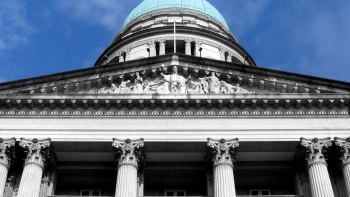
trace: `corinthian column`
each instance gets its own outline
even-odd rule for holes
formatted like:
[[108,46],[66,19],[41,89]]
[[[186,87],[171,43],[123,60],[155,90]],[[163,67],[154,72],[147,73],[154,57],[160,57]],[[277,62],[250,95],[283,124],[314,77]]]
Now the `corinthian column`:
[[234,177],[233,171],[234,165],[236,158],[236,154],[235,152],[237,147],[239,146],[238,139],[226,140],[225,139],[217,140],[212,139],[208,138],[208,142],[207,147],[208,145],[207,159],[210,159],[213,165],[214,183],[214,197],[236,197]]
[[37,140],[39,139],[27,139],[21,138],[20,147],[24,148],[26,153],[27,153],[27,157],[25,161],[24,167],[20,183],[17,197],[39,197],[40,188],[43,172],[45,167],[46,161],[50,159],[50,144],[51,140],[49,139]]
[[350,196],[350,138],[335,138],[335,143],[336,145],[341,147],[341,151],[342,155],[341,159],[342,163],[342,168],[344,180],[346,185],[347,195],[348,196]]
[[7,139],[1,139],[0,137],[0,197],[3,197],[5,187],[7,179],[8,173],[8,171],[10,167],[11,159],[13,158],[14,154],[15,138]]
[[113,138],[113,146],[116,150],[116,157],[118,164],[118,170],[116,188],[115,197],[137,197],[138,189],[138,180],[137,173],[140,167],[142,168],[145,160],[144,153],[143,149],[144,145],[143,139],[135,140],[125,139],[127,140],[120,140]]
[[330,138],[320,139],[315,138],[313,139],[309,139],[301,138],[301,145],[307,149],[306,153],[308,154],[306,159],[307,163],[307,170],[309,175],[310,183],[311,187],[312,197],[334,197],[334,195],[329,175],[327,168],[327,165],[324,153],[324,149],[332,145]]

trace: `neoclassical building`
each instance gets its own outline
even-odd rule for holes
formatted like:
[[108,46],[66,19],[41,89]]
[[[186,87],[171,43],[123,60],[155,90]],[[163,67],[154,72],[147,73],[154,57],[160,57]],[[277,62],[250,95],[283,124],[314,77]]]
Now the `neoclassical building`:
[[253,59],[232,34],[220,12],[205,0],[144,0],[128,16],[122,29],[113,40],[111,44],[100,56],[93,67],[4,83],[0,83],[0,197],[46,197],[103,196],[128,197],[151,196],[198,196],[221,197],[265,196],[276,197],[350,197],[350,124],[349,113],[350,83],[258,67]]

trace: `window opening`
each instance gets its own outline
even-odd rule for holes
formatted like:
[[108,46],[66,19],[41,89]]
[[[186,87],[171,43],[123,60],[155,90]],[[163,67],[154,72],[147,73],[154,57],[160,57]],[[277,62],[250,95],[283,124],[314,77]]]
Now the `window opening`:
[[80,196],[101,196],[101,191],[99,190],[81,190],[80,192]]
[[186,196],[186,191],[184,190],[165,190],[165,196]]
[[252,196],[266,196],[271,195],[270,190],[266,189],[253,189],[249,191],[251,197]]

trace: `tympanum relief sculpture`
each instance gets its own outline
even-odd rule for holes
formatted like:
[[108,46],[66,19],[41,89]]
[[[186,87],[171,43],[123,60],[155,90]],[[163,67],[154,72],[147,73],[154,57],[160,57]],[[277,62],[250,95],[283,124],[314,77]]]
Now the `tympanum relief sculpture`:
[[178,74],[178,70],[177,66],[172,66],[172,72],[169,74],[163,66],[160,74],[162,78],[156,78],[152,80],[145,80],[137,71],[135,74],[135,79],[133,82],[129,80],[124,80],[118,86],[112,83],[110,87],[104,87],[97,91],[96,90],[92,90],[88,93],[93,94],[239,94],[251,94],[255,92],[253,92],[242,88],[238,85],[232,85],[222,80],[217,77],[215,72],[211,72],[210,75],[202,78],[195,79],[190,75],[186,78]]

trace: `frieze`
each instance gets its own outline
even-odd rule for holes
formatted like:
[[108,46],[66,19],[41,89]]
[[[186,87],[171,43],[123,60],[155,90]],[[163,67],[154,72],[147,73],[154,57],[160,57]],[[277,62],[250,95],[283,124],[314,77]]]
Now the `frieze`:
[[235,85],[230,84],[223,80],[221,80],[217,77],[215,72],[210,72],[210,76],[206,76],[198,79],[194,78],[190,75],[186,78],[178,74],[178,70],[177,66],[172,66],[172,73],[168,73],[166,67],[165,69],[164,64],[160,70],[161,78],[150,79],[144,80],[144,77],[138,72],[135,73],[134,81],[128,80],[130,79],[121,81],[119,85],[113,83],[108,87],[104,87],[97,90],[91,90],[87,93],[92,94],[254,94],[255,92],[244,89],[239,84]]
[[73,111],[0,111],[0,117],[74,117],[95,117],[99,116],[108,117],[112,116],[115,117],[136,117],[149,116],[153,117],[158,116],[179,116],[183,117],[187,116],[200,117],[248,117],[252,116],[259,117],[274,117],[278,116],[283,117],[315,117],[338,116],[349,116],[349,111],[228,111],[230,110],[224,111],[156,111],[115,111],[79,111],[75,110]]

